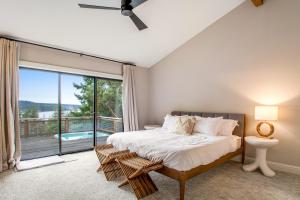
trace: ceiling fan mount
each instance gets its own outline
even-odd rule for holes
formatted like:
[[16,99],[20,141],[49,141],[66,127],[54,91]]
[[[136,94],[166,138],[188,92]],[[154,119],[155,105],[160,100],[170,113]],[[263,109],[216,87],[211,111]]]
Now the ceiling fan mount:
[[135,8],[146,1],[148,0],[122,0],[120,8],[114,7],[99,6],[93,5],[82,4],[78,4],[80,8],[98,9],[109,10],[121,10],[121,14],[124,16],[128,16],[133,21],[136,26],[140,31],[145,29],[148,28],[134,13],[133,10]]

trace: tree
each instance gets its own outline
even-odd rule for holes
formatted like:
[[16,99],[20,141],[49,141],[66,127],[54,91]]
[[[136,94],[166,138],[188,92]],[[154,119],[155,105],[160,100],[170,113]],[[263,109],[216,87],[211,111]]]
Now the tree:
[[[97,83],[96,87],[97,91],[97,115],[111,117],[122,117],[122,82],[114,80],[101,79],[97,79]],[[75,94],[76,98],[80,101],[81,104],[78,111],[74,111],[70,113],[70,116],[77,116],[75,117],[84,116],[89,116],[93,113],[94,97],[94,79],[92,78],[85,77],[83,82],[79,84],[73,83],[73,86],[80,92]]]
[[58,110],[55,110],[51,117],[50,118],[47,122],[46,125],[47,123],[46,128],[46,132],[49,134],[47,135],[58,134],[59,131],[58,130],[59,126],[58,128]]
[[27,109],[22,113],[21,114],[21,118],[38,118],[39,116],[38,117],[38,112],[36,108],[34,107],[32,107]]
[[93,104],[94,98],[93,100],[94,90],[94,83],[93,78],[91,78],[85,77],[83,82],[79,84],[75,83],[73,83],[73,87],[74,87],[80,92],[76,94],[74,94],[76,98],[80,101],[81,104],[79,108],[79,111],[74,111],[70,112],[70,116],[78,117],[83,116],[90,116],[93,111]]

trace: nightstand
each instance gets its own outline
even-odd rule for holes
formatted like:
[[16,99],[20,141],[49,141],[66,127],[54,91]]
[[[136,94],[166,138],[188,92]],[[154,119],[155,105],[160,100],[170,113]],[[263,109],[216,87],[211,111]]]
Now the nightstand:
[[162,126],[160,125],[145,125],[144,128],[146,130],[151,130],[152,129],[159,128]]
[[257,169],[258,168],[260,168],[263,174],[270,177],[275,175],[275,172],[268,167],[266,159],[267,149],[274,146],[279,143],[279,140],[277,139],[272,139],[264,138],[253,136],[247,136],[246,138],[245,136],[245,141],[256,148],[256,157],[255,162],[251,163],[253,164],[244,165],[243,168],[246,171],[253,171]]

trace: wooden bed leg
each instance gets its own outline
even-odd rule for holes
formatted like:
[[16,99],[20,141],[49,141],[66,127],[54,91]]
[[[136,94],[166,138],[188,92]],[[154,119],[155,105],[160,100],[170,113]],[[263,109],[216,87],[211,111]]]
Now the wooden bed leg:
[[245,148],[243,148],[242,155],[242,164],[246,163],[245,162]]
[[180,187],[180,200],[184,200],[185,192],[185,181],[179,181]]

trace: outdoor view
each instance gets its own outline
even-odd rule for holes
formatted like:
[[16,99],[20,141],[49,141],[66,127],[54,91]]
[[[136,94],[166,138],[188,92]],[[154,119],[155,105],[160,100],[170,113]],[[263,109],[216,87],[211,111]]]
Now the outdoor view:
[[[102,79],[98,78],[45,71],[24,68],[20,68],[20,100],[19,104],[20,110],[20,123],[22,147],[22,159],[28,159],[89,149],[93,147],[95,143],[98,144],[105,143],[107,137],[113,133],[123,131],[122,114],[122,82],[117,80]],[[59,101],[61,104],[61,117],[59,117]],[[96,139],[94,143],[94,133],[96,133]],[[60,135],[59,123],[61,126],[61,133]],[[96,82],[96,87],[93,86]]]

